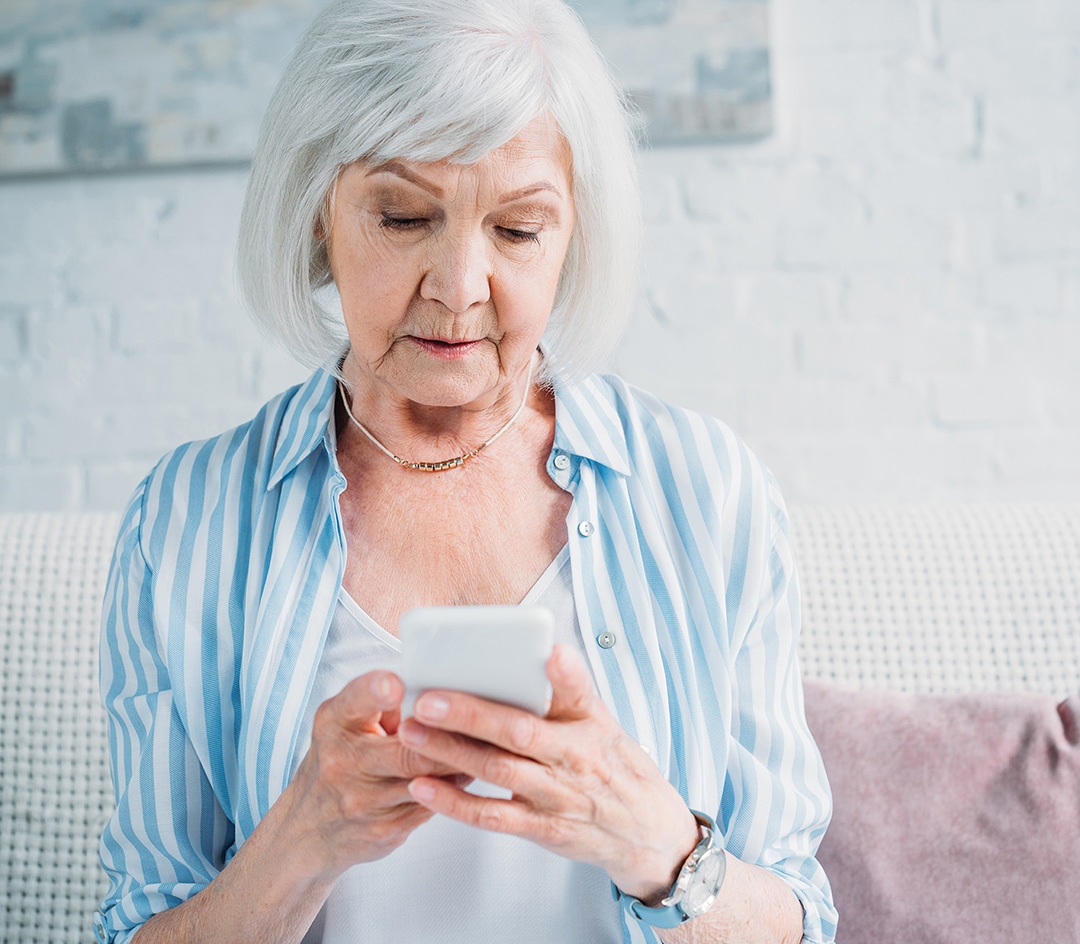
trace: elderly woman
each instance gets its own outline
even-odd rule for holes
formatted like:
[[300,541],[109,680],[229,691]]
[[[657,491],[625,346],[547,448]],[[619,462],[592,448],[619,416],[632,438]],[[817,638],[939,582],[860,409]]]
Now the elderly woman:
[[[270,106],[256,154],[241,226],[240,279],[252,308],[316,372],[237,429],[167,454],[139,486],[124,517],[104,609],[102,688],[110,715],[117,807],[101,842],[111,886],[97,921],[105,941],[412,942],[831,941],[836,923],[826,879],[813,856],[831,811],[827,781],[804,718],[796,652],[798,595],[783,503],[767,470],[724,425],[671,406],[614,379],[588,373],[614,344],[633,289],[638,232],[632,140],[621,100],[579,21],[559,0],[338,0],[321,15],[301,44]],[[417,604],[544,604],[558,616],[557,644],[546,668],[553,699],[545,717],[459,691],[427,691],[403,719],[398,619]]]

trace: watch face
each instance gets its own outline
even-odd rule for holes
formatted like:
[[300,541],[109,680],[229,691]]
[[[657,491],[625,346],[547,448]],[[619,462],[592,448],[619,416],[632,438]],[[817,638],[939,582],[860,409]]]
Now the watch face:
[[700,861],[684,897],[683,908],[688,915],[697,916],[707,911],[715,899],[722,881],[725,863],[722,850],[708,855]]

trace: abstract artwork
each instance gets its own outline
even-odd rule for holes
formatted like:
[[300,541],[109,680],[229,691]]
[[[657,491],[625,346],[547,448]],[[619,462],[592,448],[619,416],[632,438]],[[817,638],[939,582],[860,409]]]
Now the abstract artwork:
[[767,0],[570,0],[645,119],[645,142],[653,146],[745,140],[766,136],[772,129],[772,92]]
[[[250,158],[265,105],[297,39],[326,0],[1,0],[0,5],[0,176],[242,162]],[[646,119],[646,141],[653,146],[731,140],[765,135],[771,128],[771,89],[766,0],[571,0]]]
[[0,0],[0,173],[98,170],[245,161],[253,151],[262,114],[293,46],[326,0]]

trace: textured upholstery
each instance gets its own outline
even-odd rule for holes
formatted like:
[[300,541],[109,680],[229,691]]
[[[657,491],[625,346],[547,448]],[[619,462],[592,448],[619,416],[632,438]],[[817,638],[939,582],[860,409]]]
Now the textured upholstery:
[[[860,687],[918,692],[1033,691],[1064,698],[1080,687],[1080,506],[804,507],[791,511],[806,615],[801,658],[807,675]],[[111,805],[103,719],[96,688],[99,607],[107,563],[118,522],[114,515],[0,515],[0,944],[60,944],[93,940],[89,917],[105,885],[96,861],[98,837]]]
[[0,515],[0,939],[6,944],[62,944],[92,940],[90,914],[104,890],[104,879],[97,862],[97,841],[113,804],[107,766],[105,723],[97,688],[97,630],[106,571],[119,520],[113,515]]
[[965,693],[985,691],[1035,692],[1064,698],[1080,690],[1080,504],[1008,505],[972,505],[848,506],[803,506],[791,512],[803,600],[802,668],[807,676],[854,686],[926,693]]

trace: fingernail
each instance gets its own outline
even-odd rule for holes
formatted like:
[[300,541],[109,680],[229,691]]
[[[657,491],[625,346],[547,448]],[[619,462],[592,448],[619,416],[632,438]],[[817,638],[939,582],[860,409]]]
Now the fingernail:
[[380,701],[386,701],[391,695],[391,686],[389,677],[384,674],[379,674],[372,679],[371,684],[371,690],[373,695]]
[[442,720],[449,712],[449,703],[447,699],[441,696],[425,695],[418,700],[415,707],[415,713],[419,717],[431,720]]
[[425,782],[413,781],[409,784],[409,790],[411,794],[416,800],[424,802],[430,802],[435,797],[435,788],[430,784]]

